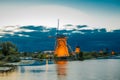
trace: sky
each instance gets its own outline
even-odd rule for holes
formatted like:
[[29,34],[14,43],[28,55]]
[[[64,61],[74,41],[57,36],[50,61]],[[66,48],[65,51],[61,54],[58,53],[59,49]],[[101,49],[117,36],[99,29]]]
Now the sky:
[[91,28],[105,28],[109,31],[116,29],[120,29],[120,22],[119,24],[120,18],[120,0],[0,0],[0,26],[1,28],[5,26],[11,26],[18,25],[16,26],[27,25],[43,25],[47,27],[56,27],[57,25],[57,20],[60,19],[60,28],[65,27],[64,25],[68,24],[77,25],[87,25]]

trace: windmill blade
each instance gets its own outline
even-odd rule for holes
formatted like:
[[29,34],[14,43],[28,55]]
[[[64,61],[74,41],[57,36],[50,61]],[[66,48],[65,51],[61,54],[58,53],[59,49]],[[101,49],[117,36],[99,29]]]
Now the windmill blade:
[[59,18],[58,21],[56,33],[56,36],[58,36],[59,28]]

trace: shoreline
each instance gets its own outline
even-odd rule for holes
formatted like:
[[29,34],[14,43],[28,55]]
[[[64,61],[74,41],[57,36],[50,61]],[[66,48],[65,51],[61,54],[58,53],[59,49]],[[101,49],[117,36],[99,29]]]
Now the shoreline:
[[0,65],[0,73],[4,73],[11,72],[15,70],[17,66],[15,65]]

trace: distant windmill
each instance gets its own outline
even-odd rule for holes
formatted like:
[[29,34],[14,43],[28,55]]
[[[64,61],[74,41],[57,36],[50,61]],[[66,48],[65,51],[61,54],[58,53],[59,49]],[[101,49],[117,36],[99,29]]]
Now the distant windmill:
[[67,44],[67,37],[64,35],[62,35],[58,33],[59,29],[59,18],[58,20],[58,24],[56,34],[56,42],[54,55],[56,55],[56,57],[60,58],[64,58],[70,56]]

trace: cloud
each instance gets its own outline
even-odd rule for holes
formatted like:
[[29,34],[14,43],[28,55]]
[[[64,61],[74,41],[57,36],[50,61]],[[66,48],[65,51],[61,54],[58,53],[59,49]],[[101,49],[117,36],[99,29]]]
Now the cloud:
[[53,28],[48,28],[44,26],[39,26],[29,25],[27,26],[22,26],[21,29],[23,29],[24,32],[35,32],[33,31],[40,32],[48,32]]
[[[13,36],[11,37],[15,36],[24,37],[29,37],[34,35],[34,33],[37,37],[42,36],[41,33],[46,34],[46,33],[50,35],[55,35],[56,31],[56,28],[49,28],[51,27],[48,28],[44,26],[39,26],[29,25],[27,26],[9,26],[1,27],[0,30],[0,36],[3,37],[8,35],[9,36]],[[63,28],[62,27],[59,31],[60,34],[69,35],[76,33],[82,34],[95,33],[105,33],[106,31],[106,29],[104,28],[98,28],[100,29],[90,27],[86,25],[76,25],[69,24],[65,25]]]
[[88,27],[87,25],[77,25],[77,28],[81,28]]
[[41,32],[49,32],[51,30],[48,29],[44,29],[46,30],[42,30]]
[[120,29],[118,30],[113,30],[113,32],[120,33]]
[[3,26],[5,27],[1,27],[0,30],[0,35],[4,35],[8,34],[13,35],[18,32],[34,32],[36,30],[25,29],[20,26]]
[[76,33],[85,34],[84,32],[80,31],[72,31],[72,33]]
[[3,36],[0,36],[1,39]]
[[28,35],[20,34],[16,34],[20,37],[31,37]]
[[74,26],[71,24],[65,24],[67,25],[63,25],[66,26]]

